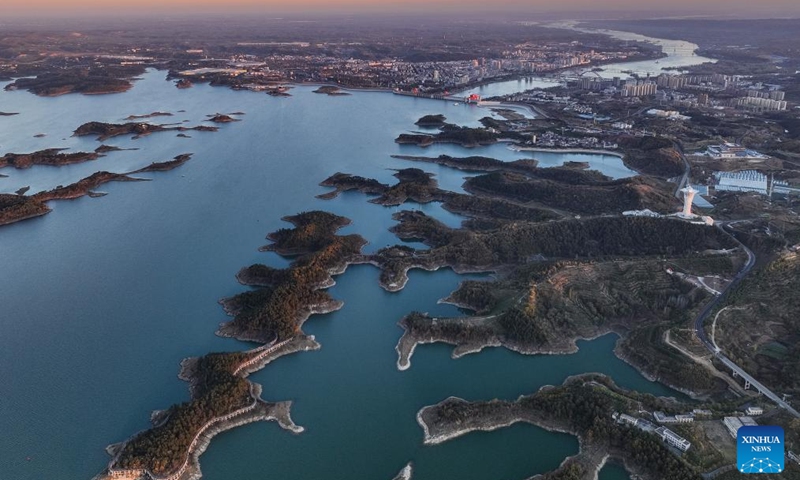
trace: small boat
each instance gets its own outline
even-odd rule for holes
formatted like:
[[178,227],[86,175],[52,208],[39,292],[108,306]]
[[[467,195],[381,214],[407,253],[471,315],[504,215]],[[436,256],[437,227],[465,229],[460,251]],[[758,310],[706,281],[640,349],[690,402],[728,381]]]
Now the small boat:
[[459,103],[455,103],[452,105],[456,106],[459,106]]

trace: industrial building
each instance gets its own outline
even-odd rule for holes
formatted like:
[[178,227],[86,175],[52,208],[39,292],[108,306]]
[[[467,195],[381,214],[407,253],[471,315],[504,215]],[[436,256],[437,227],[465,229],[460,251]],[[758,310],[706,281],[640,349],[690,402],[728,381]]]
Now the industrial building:
[[737,433],[740,427],[745,426],[755,426],[759,425],[750,417],[745,416],[741,417],[725,417],[723,421],[724,424],[728,430],[730,435],[735,439],[737,438]]
[[716,182],[715,189],[719,191],[726,191],[755,192],[763,194],[768,194],[768,179],[766,175],[754,170],[747,170],[738,172],[715,172],[714,175]]

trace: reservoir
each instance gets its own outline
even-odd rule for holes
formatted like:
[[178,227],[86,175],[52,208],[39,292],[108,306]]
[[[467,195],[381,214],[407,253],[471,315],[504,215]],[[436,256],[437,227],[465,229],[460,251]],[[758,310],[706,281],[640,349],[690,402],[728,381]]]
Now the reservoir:
[[[53,202],[50,215],[0,228],[0,289],[3,306],[0,327],[0,477],[18,480],[89,479],[109,460],[103,448],[147,427],[150,412],[188,399],[187,385],[177,378],[179,363],[185,357],[253,347],[213,335],[219,323],[228,320],[216,300],[246,290],[233,277],[240,268],[257,262],[285,267],[285,258],[257,251],[267,233],[289,225],[279,218],[310,209],[324,209],[353,219],[344,233],[358,232],[370,241],[367,251],[399,242],[389,231],[393,209],[370,204],[364,194],[350,193],[328,202],[313,197],[328,190],[317,184],[337,171],[393,182],[392,169],[416,166],[435,174],[444,188],[458,190],[466,173],[443,167],[394,159],[389,155],[491,155],[507,161],[526,156],[551,166],[575,159],[572,155],[512,152],[503,145],[474,149],[439,145],[428,150],[394,144],[396,135],[416,129],[414,122],[423,115],[442,113],[453,123],[472,126],[488,111],[438,101],[367,92],[335,97],[313,94],[313,87],[295,87],[288,99],[201,85],[181,91],[165,80],[166,72],[150,71],[128,92],[114,95],[43,98],[19,91],[0,91],[1,109],[21,114],[0,119],[0,151],[20,153],[55,147],[88,152],[101,144],[93,138],[70,136],[85,121],[122,122],[128,115],[164,111],[175,115],[149,120],[156,123],[202,124],[210,114],[243,111],[242,121],[221,126],[219,133],[187,132],[192,138],[177,138],[174,132],[161,132],[136,140],[119,136],[104,143],[138,150],[115,151],[96,161],[62,167],[36,166],[27,170],[2,169],[0,192],[31,186],[31,193],[76,181],[96,171],[126,172],[185,153],[195,153],[190,162],[171,172],[140,175],[153,181],[103,185],[104,197]],[[412,271],[407,289],[392,295],[379,288],[376,268],[356,266],[337,278],[331,294],[346,303],[342,311],[309,319],[304,328],[322,344],[322,350],[285,356],[250,378],[263,386],[265,400],[294,400],[293,419],[307,431],[295,437],[272,423],[256,423],[217,436],[201,460],[206,480],[225,480],[350,478],[362,480],[390,480],[409,460],[415,463],[415,479],[520,479],[555,468],[578,448],[576,438],[521,424],[491,433],[477,433],[434,447],[422,446],[422,431],[414,419],[418,409],[453,395],[470,400],[513,399],[582,372],[603,371],[624,387],[661,395],[673,395],[672,390],[647,380],[613,355],[614,335],[579,343],[579,353],[565,356],[524,356],[496,348],[452,361],[449,346],[419,346],[408,371],[397,372],[395,346],[403,331],[395,323],[413,309],[439,315],[459,315],[457,308],[436,303],[465,279],[485,276],[458,276],[448,269],[432,273]],[[582,154],[581,159],[617,178],[631,174],[616,157]],[[419,208],[455,227],[461,219],[436,205],[411,205],[400,208]]]

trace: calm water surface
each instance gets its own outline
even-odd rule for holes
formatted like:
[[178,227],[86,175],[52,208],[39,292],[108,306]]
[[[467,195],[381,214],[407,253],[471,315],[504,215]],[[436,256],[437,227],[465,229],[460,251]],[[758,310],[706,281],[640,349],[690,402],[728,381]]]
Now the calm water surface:
[[599,473],[598,480],[630,480],[630,476],[623,466],[615,463],[607,463]]
[[[240,267],[260,262],[283,267],[287,262],[276,255],[256,252],[268,232],[286,226],[279,217],[311,209],[325,209],[354,219],[344,231],[364,234],[373,250],[398,241],[388,231],[393,210],[368,203],[362,194],[347,194],[328,202],[315,199],[321,180],[340,170],[393,182],[392,170],[413,164],[390,158],[391,154],[493,155],[509,161],[524,156],[500,145],[472,150],[440,145],[427,150],[397,146],[392,140],[425,114],[443,113],[454,123],[476,125],[486,110],[372,92],[337,98],[312,94],[312,88],[295,88],[290,99],[199,85],[189,90],[176,90],[162,72],[148,72],[130,92],[116,95],[39,98],[25,92],[0,92],[0,110],[21,112],[17,117],[0,117],[0,152],[26,152],[53,146],[86,151],[100,145],[95,139],[70,137],[73,129],[87,121],[121,122],[128,115],[168,110],[176,115],[150,121],[201,123],[210,113],[244,111],[243,121],[222,126],[218,133],[189,132],[190,140],[163,132],[137,140],[120,137],[106,143],[140,150],[113,152],[98,161],[58,168],[41,166],[22,171],[3,169],[0,190],[7,193],[28,185],[33,192],[76,181],[98,170],[125,172],[190,151],[194,159],[174,171],[149,175],[150,182],[108,184],[101,188],[109,196],[52,203],[52,214],[0,229],[0,329],[0,478],[17,480],[88,479],[106,464],[104,447],[148,426],[149,412],[189,398],[185,384],[176,378],[182,357],[250,347],[212,334],[226,319],[216,300],[245,290],[233,277]],[[418,479],[519,479],[554,468],[578,448],[575,438],[521,425],[491,433],[478,433],[435,447],[424,447],[415,416],[418,409],[454,394],[470,400],[513,398],[582,372],[602,371],[626,387],[658,394],[674,393],[645,379],[613,355],[613,335],[580,344],[580,353],[568,356],[521,356],[499,348],[452,361],[448,346],[420,346],[408,372],[397,372],[394,347],[402,332],[395,322],[412,309],[439,315],[459,315],[454,307],[435,304],[466,278],[445,270],[434,273],[414,272],[405,291],[391,295],[377,287],[378,270],[361,265],[338,277],[331,294],[347,303],[342,311],[310,319],[305,328],[323,344],[321,351],[285,356],[251,378],[264,385],[264,399],[295,401],[293,419],[308,430],[297,437],[270,423],[257,423],[218,436],[201,460],[208,480],[353,478],[369,480],[390,479],[409,461],[415,461]],[[414,164],[437,175],[444,188],[458,190],[466,174],[434,165]],[[614,157],[580,156],[612,177],[632,174]],[[435,204],[417,207],[455,227],[462,220]],[[556,165],[575,156],[536,153],[543,164]]]
[[[601,65],[602,71],[597,72],[600,77],[607,78],[619,77],[625,79],[630,77],[633,72],[641,77],[650,76],[657,76],[668,69],[679,69],[708,62],[716,62],[716,60],[694,54],[699,46],[687,41],[654,38],[629,32],[601,29],[584,29],[574,27],[575,21],[557,25],[561,28],[572,28],[578,31],[589,33],[601,33],[619,40],[651,43],[659,46],[666,57],[658,59],[633,62],[624,62]],[[468,90],[465,94],[477,93],[485,98],[508,95],[537,88],[546,88],[561,85],[558,79],[535,76],[508,81],[493,83]],[[587,66],[568,71],[565,73],[587,71]]]

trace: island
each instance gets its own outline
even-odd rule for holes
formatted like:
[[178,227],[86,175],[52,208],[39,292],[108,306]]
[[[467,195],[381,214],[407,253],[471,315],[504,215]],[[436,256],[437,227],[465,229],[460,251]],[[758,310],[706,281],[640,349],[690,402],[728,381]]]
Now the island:
[[151,418],[153,427],[123,442],[109,446],[107,450],[112,457],[105,471],[94,479],[145,479],[166,477],[177,479],[200,478],[199,457],[205,450],[213,437],[220,433],[238,426],[258,421],[276,421],[283,429],[300,434],[304,428],[295,425],[290,416],[291,402],[266,402],[261,397],[261,387],[246,380],[247,376],[282,356],[301,351],[318,349],[319,345],[312,336],[299,336],[280,342],[274,341],[246,352],[214,353],[198,358],[187,358],[182,361],[179,377],[189,383],[190,401],[175,405],[164,411],[154,412]]
[[343,304],[333,298],[324,290],[333,284],[332,275],[342,274],[350,263],[364,263],[360,250],[367,242],[359,235],[338,236],[335,231],[350,223],[349,220],[326,212],[315,211],[284,218],[295,228],[277,230],[266,237],[274,243],[262,248],[262,251],[273,251],[283,256],[297,257],[289,269],[276,269],[262,265],[254,265],[240,271],[236,276],[241,283],[260,288],[221,300],[225,312],[234,317],[232,321],[222,325],[218,331],[219,335],[248,341],[265,342],[275,338],[282,340],[294,336],[309,316],[339,310]]
[[426,115],[420,118],[415,124],[415,125],[426,128],[440,128],[445,126],[446,122],[446,117],[441,114],[436,114],[434,115]]
[[240,283],[258,288],[219,301],[233,320],[220,326],[219,335],[262,344],[251,351],[210,354],[200,358],[189,358],[182,361],[180,377],[190,383],[191,400],[152,415],[153,427],[109,448],[112,458],[107,467],[95,479],[146,479],[153,476],[179,479],[200,477],[198,459],[213,436],[220,432],[243,424],[261,420],[277,420],[282,427],[295,433],[301,433],[303,429],[294,425],[289,415],[291,402],[269,403],[260,399],[261,387],[246,380],[248,375],[263,368],[281,356],[297,352],[318,349],[319,345],[313,338],[302,333],[302,324],[311,314],[322,314],[341,308],[342,304],[323,291],[333,284],[332,275],[342,274],[352,261],[361,261],[360,251],[366,241],[358,235],[338,236],[335,231],[350,223],[348,219],[325,212],[312,211],[285,218],[295,228],[278,230],[267,236],[273,243],[261,249],[296,258],[288,269],[277,269],[257,264],[243,269],[236,275]]
[[101,151],[87,152],[61,153],[66,149],[56,148],[51,148],[27,154],[8,153],[0,158],[0,168],[9,167],[13,167],[17,169],[27,169],[34,165],[42,165],[59,166],[85,162],[97,159],[101,157],[101,153],[109,151],[105,149]]
[[239,121],[241,120],[236,119],[228,115],[216,113],[218,114],[210,115],[208,121],[216,123],[227,123]]
[[172,160],[164,162],[155,162],[150,165],[126,174],[112,173],[104,171],[98,172],[67,186],[58,186],[53,189],[26,196],[28,188],[20,189],[16,195],[6,194],[0,194],[0,226],[6,225],[44,215],[52,211],[45,203],[56,200],[67,200],[79,198],[84,196],[99,197],[106,194],[95,191],[99,186],[111,182],[123,182],[146,181],[146,179],[131,177],[132,174],[148,172],[161,172],[171,170],[184,164],[190,159],[192,154],[182,154],[177,156]]
[[13,194],[0,194],[0,226],[44,215],[52,211],[44,202],[34,198]]
[[158,117],[173,116],[173,114],[168,112],[163,112],[157,111],[149,114],[135,115],[130,115],[124,119],[128,121]]
[[154,162],[147,166],[130,172],[130,174],[144,173],[147,172],[162,172],[172,170],[182,165],[190,160],[193,155],[190,153],[177,155],[173,160],[162,162]]
[[313,93],[321,94],[325,94],[329,96],[347,96],[351,94],[341,90],[338,86],[325,85],[320,87],[313,91]]
[[84,69],[55,69],[41,73],[35,77],[19,78],[6,86],[5,90],[26,90],[37,95],[50,97],[73,93],[78,93],[90,95],[120,93],[132,89],[132,78],[145,72],[145,68],[141,65],[113,66],[108,65],[101,69],[93,69],[89,67]]
[[159,125],[147,123],[133,122],[122,124],[114,124],[99,122],[87,122],[76,129],[73,134],[75,136],[87,136],[92,135],[97,136],[98,141],[104,141],[110,138],[123,135],[131,135],[136,139],[158,132],[167,131],[176,131],[180,132],[193,131],[215,132],[218,131],[218,127],[202,125],[191,127]]

